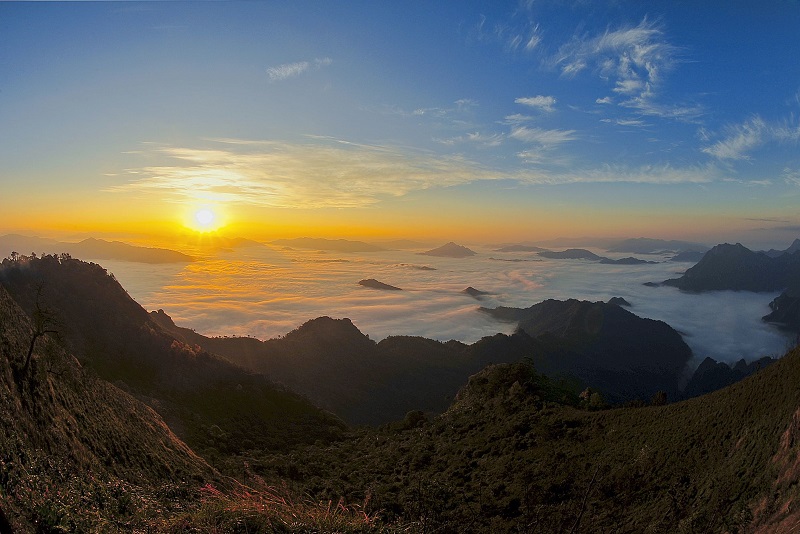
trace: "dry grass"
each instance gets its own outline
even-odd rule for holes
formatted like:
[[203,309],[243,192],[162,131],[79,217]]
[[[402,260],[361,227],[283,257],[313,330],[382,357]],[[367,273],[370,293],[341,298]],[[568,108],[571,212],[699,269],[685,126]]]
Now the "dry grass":
[[207,533],[285,533],[294,532],[313,533],[357,533],[410,532],[414,530],[412,525],[384,524],[377,513],[365,513],[368,502],[361,505],[347,505],[344,500],[319,502],[308,498],[297,498],[285,487],[277,488],[258,481],[255,487],[242,486],[234,491],[220,490],[208,483],[201,490],[202,497],[196,509],[173,519],[161,527],[168,533],[186,532]]

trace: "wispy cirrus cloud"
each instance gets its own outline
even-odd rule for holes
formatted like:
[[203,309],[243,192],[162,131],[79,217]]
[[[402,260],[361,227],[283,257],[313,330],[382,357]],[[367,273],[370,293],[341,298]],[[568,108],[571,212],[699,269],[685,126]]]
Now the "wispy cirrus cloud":
[[261,206],[288,208],[349,208],[369,206],[387,198],[402,196],[412,191],[457,185],[500,176],[460,156],[446,156],[408,149],[352,143],[324,137],[310,137],[306,143],[271,141],[218,140],[215,148],[158,147],[147,154],[164,159],[163,164],[128,170],[128,182],[109,187],[106,191],[148,194],[156,193],[162,198],[176,202],[196,201],[240,203]]
[[661,27],[645,18],[636,26],[625,27],[615,30],[608,30],[596,36],[577,36],[562,46],[550,62],[567,78],[573,78],[590,68],[601,78],[613,83],[612,94],[595,99],[597,104],[609,104],[616,103],[620,106],[635,109],[643,114],[681,120],[695,119],[703,112],[699,106],[671,106],[657,102],[658,94],[666,74],[678,63],[678,48],[669,43]]
[[318,69],[332,64],[332,59],[328,57],[316,58],[312,61],[303,61],[283,64],[267,68],[267,73],[271,81],[281,81],[298,76],[312,69]]
[[768,132],[768,127],[765,121],[759,116],[753,116],[743,124],[734,126],[730,126],[726,128],[726,137],[715,143],[701,149],[705,153],[722,160],[745,160],[750,159],[748,152],[758,146],[764,143]]
[[785,183],[789,185],[800,186],[800,169],[794,169],[787,167],[782,171],[782,177]]
[[539,24],[527,17],[521,20],[490,23],[486,16],[482,15],[472,29],[473,36],[480,41],[501,42],[506,52],[515,52],[522,51],[529,53],[537,49],[544,38]]
[[[705,153],[721,160],[751,160],[750,153],[761,146],[769,143],[780,144],[797,144],[800,140],[800,127],[793,115],[784,120],[768,122],[759,115],[754,115],[741,124],[726,126],[723,131],[723,138],[701,149]],[[709,141],[713,135],[705,129],[701,129],[698,134],[702,140]]]
[[633,168],[620,165],[604,165],[596,168],[565,172],[551,172],[524,170],[509,176],[523,183],[548,184],[557,185],[576,183],[630,183],[659,185],[682,184],[703,184],[720,180],[723,175],[717,167],[711,164],[682,167],[675,167],[668,164],[648,165]]
[[445,138],[435,138],[434,141],[446,146],[454,146],[461,143],[473,143],[481,147],[496,147],[501,145],[505,139],[505,135],[500,133],[486,134],[478,132],[472,132],[462,135]]
[[[574,139],[574,132],[566,130],[547,130],[520,127],[513,130],[516,139],[532,144],[517,155],[525,163],[548,164],[548,170],[527,168],[507,169],[490,168],[460,156],[449,156],[426,151],[398,147],[361,144],[331,138],[308,136],[305,142],[261,141],[218,139],[203,148],[147,145],[142,155],[160,160],[159,164],[130,169],[110,178],[118,183],[105,188],[105,192],[130,194],[178,203],[226,203],[267,207],[312,209],[321,208],[359,208],[373,205],[385,199],[400,197],[415,191],[463,185],[479,181],[512,180],[525,184],[545,185],[579,183],[646,183],[657,184],[704,183],[721,179],[715,166],[675,168],[668,165],[631,168],[608,166],[558,172],[551,170],[564,160],[552,152],[561,144]],[[466,136],[462,142],[492,144],[505,138],[499,134],[484,135],[477,133]]]
[[531,128],[523,126],[518,126],[511,129],[509,136],[520,141],[528,143],[533,143],[548,147],[556,146],[566,142],[572,141],[577,139],[575,130],[546,129],[536,128]]
[[514,126],[518,126],[531,121],[535,119],[533,116],[516,113],[516,114],[509,115],[505,116],[503,120],[497,122],[500,124]]
[[546,112],[551,112],[555,111],[556,98],[552,96],[536,95],[538,96],[526,97],[522,97],[515,99],[515,103],[527,106]]

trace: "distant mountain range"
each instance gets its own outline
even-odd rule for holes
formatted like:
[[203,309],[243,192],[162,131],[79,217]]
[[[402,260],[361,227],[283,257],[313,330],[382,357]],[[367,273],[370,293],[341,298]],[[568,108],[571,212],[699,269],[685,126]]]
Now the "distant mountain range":
[[539,256],[551,259],[577,259],[596,260],[600,260],[601,257],[585,249],[577,249],[573,248],[562,251],[543,251],[538,253]]
[[792,254],[800,250],[800,239],[795,239],[793,243],[786,249],[782,250],[771,249],[764,252],[767,255],[774,258],[786,254]]
[[100,239],[88,238],[76,243],[62,242],[50,239],[11,234],[0,237],[0,256],[8,257],[14,252],[25,255],[33,253],[59,254],[66,253],[76,258],[98,260],[115,260],[148,263],[183,263],[195,261],[193,257],[183,253],[167,249],[136,246],[117,241],[108,241]]
[[568,249],[563,251],[543,251],[538,253],[539,256],[551,259],[574,259],[596,261],[602,264],[636,265],[639,264],[654,264],[655,262],[629,257],[618,259],[613,259],[597,255],[586,249]]
[[293,248],[327,251],[347,252],[351,253],[360,252],[376,252],[386,250],[379,246],[360,241],[356,241],[343,239],[334,239],[314,238],[302,237],[304,238],[282,239],[274,240],[271,244]]
[[473,256],[477,253],[468,248],[457,244],[453,242],[449,242],[441,247],[418,253],[422,255],[455,258],[463,258]]
[[536,246],[526,245],[508,245],[495,249],[496,252],[544,252],[548,250],[548,249]]
[[665,252],[672,252],[676,253],[685,252],[697,252],[704,253],[710,248],[703,244],[685,241],[656,239],[650,238],[633,238],[624,240],[615,244],[607,249],[609,252],[616,253],[658,254]]

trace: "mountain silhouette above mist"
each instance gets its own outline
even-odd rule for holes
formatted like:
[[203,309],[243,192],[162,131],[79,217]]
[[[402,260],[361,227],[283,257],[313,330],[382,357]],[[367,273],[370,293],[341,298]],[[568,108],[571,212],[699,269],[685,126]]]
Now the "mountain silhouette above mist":
[[325,251],[347,252],[351,253],[358,252],[374,252],[386,250],[379,246],[359,241],[340,239],[330,239],[302,237],[303,238],[279,239],[272,241],[272,244],[292,248],[307,249]]
[[691,350],[676,331],[664,322],[641,318],[616,304],[571,300],[547,300],[527,308],[480,308],[481,311],[499,320],[518,323],[518,328],[544,345],[548,357],[534,357],[534,364],[538,370],[550,376],[569,375],[579,378],[583,383],[599,390],[611,400],[648,399],[659,391],[665,392],[671,400],[682,396],[682,380],[692,356]]
[[363,279],[358,282],[358,285],[372,289],[382,290],[397,291],[401,291],[402,289],[398,287],[387,284],[379,281],[375,279]]
[[692,242],[676,240],[668,240],[649,238],[631,238],[619,242],[608,248],[608,252],[619,253],[654,254],[662,253],[666,251],[677,253],[684,252],[698,252],[703,253],[709,250],[709,247],[703,244]]
[[464,258],[476,255],[477,253],[468,248],[457,244],[453,242],[448,242],[448,243],[439,247],[420,253],[421,255],[456,258]]
[[739,243],[734,245],[728,244],[719,244],[709,250],[697,264],[687,270],[680,278],[665,280],[663,284],[690,291],[731,290],[744,290],[758,292],[778,291],[787,288],[793,281],[800,280],[800,253],[788,253],[773,258],[762,252],[754,252]]
[[88,238],[76,243],[63,242],[44,238],[23,236],[15,234],[9,234],[0,237],[0,257],[9,257],[13,251],[27,256],[31,253],[56,254],[66,253],[76,257],[100,260],[115,260],[154,264],[165,263],[186,263],[194,261],[193,257],[183,253],[168,249],[136,246],[121,242],[92,238]]

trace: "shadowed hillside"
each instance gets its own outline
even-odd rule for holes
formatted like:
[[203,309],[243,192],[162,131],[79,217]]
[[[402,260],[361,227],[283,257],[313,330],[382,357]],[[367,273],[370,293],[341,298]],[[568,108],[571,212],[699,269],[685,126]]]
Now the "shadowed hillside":
[[4,288],[0,286],[0,507],[9,522],[22,533],[36,529],[41,532],[84,531],[127,529],[165,510],[179,510],[181,498],[167,496],[172,492],[184,499],[194,495],[203,483],[219,480],[219,476],[174,435],[157,413],[128,394],[84,371],[77,361],[48,336],[37,337],[29,362],[27,356],[36,327],[12,300]]
[[671,405],[593,411],[591,398],[575,398],[523,363],[490,367],[472,377],[447,412],[429,422],[422,414],[411,414],[401,423],[384,428],[379,434],[364,432],[352,442],[334,444],[327,448],[308,448],[289,473],[284,467],[289,460],[283,457],[264,458],[260,468],[267,472],[275,472],[322,499],[343,496],[357,500],[369,495],[373,506],[391,515],[419,518],[426,532],[745,532],[791,532],[800,526],[800,516],[795,505],[800,495],[797,483],[800,439],[800,350],[796,349],[781,360],[749,378],[716,393]]
[[0,272],[0,282],[29,315],[33,315],[38,308],[46,310],[66,347],[98,375],[140,398],[163,416],[172,429],[195,450],[211,458],[250,449],[285,449],[300,443],[335,437],[343,426],[339,420],[319,410],[297,395],[278,388],[261,375],[246,371],[215,355],[177,340],[163,331],[102,267],[72,259],[57,259],[53,255],[16,262],[5,261]]
[[611,400],[620,401],[637,399],[648,400],[657,392],[664,391],[670,399],[679,399],[686,367],[692,357],[691,350],[677,332],[664,322],[641,318],[617,305],[600,302],[593,303],[571,299],[566,301],[548,300],[524,309],[503,307],[480,310],[498,319],[517,323],[519,328],[537,340],[544,349],[532,358],[536,368],[547,375],[572,375],[600,391]]

